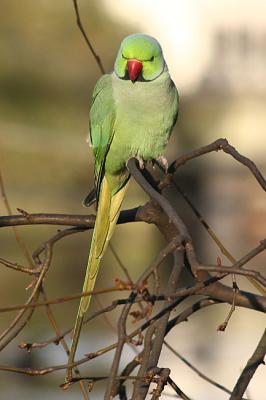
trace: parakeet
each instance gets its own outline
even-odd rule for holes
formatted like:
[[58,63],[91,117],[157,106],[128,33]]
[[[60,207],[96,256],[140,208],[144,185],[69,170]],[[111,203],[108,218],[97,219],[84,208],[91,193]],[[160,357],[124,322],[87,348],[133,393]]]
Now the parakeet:
[[[112,73],[103,75],[97,82],[92,97],[92,104],[89,117],[90,133],[90,139],[95,161],[95,190],[97,205],[96,220],[92,238],[83,290],[85,292],[93,290],[101,259],[112,236],[119,214],[121,204],[128,186],[130,175],[126,167],[127,161],[132,157],[138,158],[141,164],[147,161],[157,160],[166,166],[166,160],[163,155],[178,114],[178,93],[174,83],[171,78],[160,45],[157,40],[148,35],[138,33],[126,37],[120,45]],[[90,303],[90,296],[81,298],[73,336],[72,344],[69,358],[67,380],[72,378],[71,365],[74,359],[83,319]],[[89,195],[85,201],[88,205],[93,196]]]

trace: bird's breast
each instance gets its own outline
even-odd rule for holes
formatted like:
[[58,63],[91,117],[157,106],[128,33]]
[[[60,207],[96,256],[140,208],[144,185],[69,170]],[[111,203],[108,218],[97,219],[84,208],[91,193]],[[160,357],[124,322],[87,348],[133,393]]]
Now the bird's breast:
[[113,93],[116,106],[116,114],[113,139],[107,159],[107,167],[108,165],[108,158],[112,159],[112,165],[116,159],[118,164],[124,165],[129,158],[133,156],[137,156],[147,160],[154,159],[163,154],[171,132],[176,112],[175,97],[176,95],[175,88],[168,73],[165,73],[157,79],[149,82],[133,82],[118,79],[115,75],[113,78]]

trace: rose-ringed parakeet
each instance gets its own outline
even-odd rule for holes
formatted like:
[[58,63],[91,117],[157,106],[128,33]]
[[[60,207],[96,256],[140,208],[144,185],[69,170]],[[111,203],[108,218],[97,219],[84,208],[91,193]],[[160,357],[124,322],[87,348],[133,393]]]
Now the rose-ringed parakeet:
[[[122,42],[117,55],[113,73],[104,75],[97,81],[93,94],[90,115],[90,139],[95,159],[95,184],[96,190],[97,212],[84,284],[83,292],[91,291],[94,287],[101,259],[114,230],[130,176],[126,166],[127,161],[132,157],[138,158],[141,163],[156,159],[165,164],[166,160],[163,155],[173,127],[176,121],[178,109],[178,92],[169,74],[160,44],[153,37],[143,34],[134,34],[125,38]],[[70,353],[67,380],[72,378],[71,366],[73,362],[84,315],[90,305],[90,296],[81,298],[73,336],[72,345]]]

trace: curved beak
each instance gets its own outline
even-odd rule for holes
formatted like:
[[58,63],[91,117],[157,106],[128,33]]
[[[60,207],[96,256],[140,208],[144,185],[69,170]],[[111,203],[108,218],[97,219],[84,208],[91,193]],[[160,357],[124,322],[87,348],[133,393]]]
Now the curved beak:
[[127,67],[130,79],[133,82],[135,82],[139,75],[143,67],[143,66],[142,62],[134,59],[130,60],[128,60],[127,65]]

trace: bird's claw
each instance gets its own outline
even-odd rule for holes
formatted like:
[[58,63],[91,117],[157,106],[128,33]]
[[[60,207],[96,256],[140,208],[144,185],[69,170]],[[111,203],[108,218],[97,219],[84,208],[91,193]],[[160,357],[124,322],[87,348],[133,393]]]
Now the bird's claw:
[[137,161],[138,159],[140,169],[143,170],[145,167],[145,162],[141,157],[137,156],[136,157]]
[[168,162],[166,158],[167,157],[161,156],[159,156],[156,160],[159,166],[162,167],[162,168],[165,172],[166,174],[168,170]]

